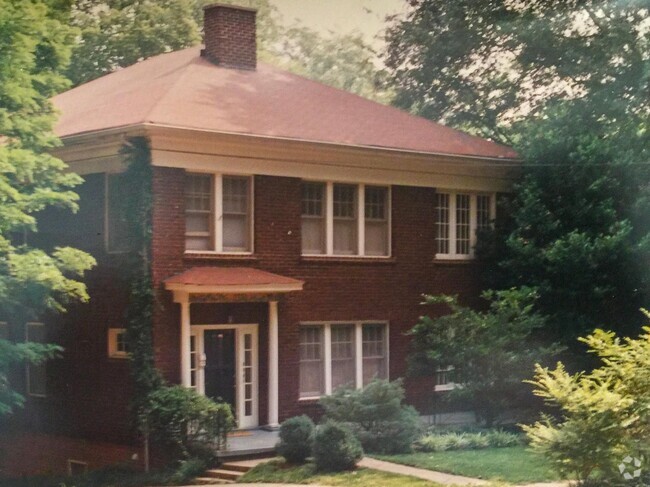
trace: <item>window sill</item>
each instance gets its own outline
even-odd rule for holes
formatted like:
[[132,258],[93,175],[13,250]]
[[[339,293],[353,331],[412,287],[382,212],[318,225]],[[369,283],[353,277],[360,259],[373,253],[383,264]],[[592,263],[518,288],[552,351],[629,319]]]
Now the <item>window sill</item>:
[[315,397],[311,397],[299,398],[299,402],[309,403],[313,403],[319,401],[321,398],[321,396],[313,396]]
[[478,261],[474,257],[470,258],[434,257],[433,262],[434,264],[451,265],[468,265],[476,263]]
[[443,384],[434,386],[434,392],[439,392],[450,391],[456,388],[456,384],[452,383],[448,383],[450,384]]
[[229,253],[211,252],[209,251],[203,252],[185,251],[183,258],[186,259],[209,260],[224,260],[247,261],[252,261],[259,260],[257,256],[251,253]]
[[389,256],[384,257],[380,256],[352,256],[330,255],[332,256],[324,255],[301,255],[301,262],[310,263],[334,263],[341,264],[339,263],[356,264],[396,264],[396,258]]

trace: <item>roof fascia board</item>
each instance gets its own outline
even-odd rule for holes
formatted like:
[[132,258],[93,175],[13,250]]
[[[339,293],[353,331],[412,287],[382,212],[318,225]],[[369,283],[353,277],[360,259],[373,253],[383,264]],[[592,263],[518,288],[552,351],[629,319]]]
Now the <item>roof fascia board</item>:
[[178,283],[165,283],[165,289],[172,291],[179,291],[194,294],[253,294],[276,293],[281,293],[301,291],[304,283],[299,282],[291,284],[270,284],[248,285],[194,285]]

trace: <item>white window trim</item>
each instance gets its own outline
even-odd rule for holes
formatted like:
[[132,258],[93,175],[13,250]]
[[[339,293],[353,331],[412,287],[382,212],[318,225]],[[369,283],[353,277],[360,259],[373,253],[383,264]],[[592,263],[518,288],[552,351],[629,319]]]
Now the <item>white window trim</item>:
[[[25,364],[26,386],[26,391],[28,396],[34,397],[43,398],[47,397],[47,380],[45,386],[46,393],[43,394],[31,392],[30,373],[30,364]],[[30,342],[29,331],[30,326],[38,326],[45,327],[45,324],[41,322],[26,322],[25,325],[25,341]],[[48,362],[44,362],[40,365],[46,364]],[[44,342],[35,342],[38,343],[46,343]]]
[[[320,254],[306,253],[301,252],[301,256],[306,257],[330,257],[338,259],[390,259],[392,256],[392,186],[381,184],[352,183],[346,182],[314,180],[303,179],[303,182],[325,184],[325,191],[324,195],[325,199],[325,253]],[[334,252],[334,184],[341,184],[355,186],[357,198],[357,253],[352,255],[344,254],[338,254]],[[383,187],[387,189],[387,255],[382,256],[378,255],[365,255],[365,186]]]
[[[490,221],[494,220],[496,212],[496,193],[491,193],[455,190],[441,190],[436,193],[449,195],[449,220],[448,225],[449,253],[436,253],[434,258],[442,260],[471,260],[475,258],[475,248],[477,240],[477,196],[486,196],[490,197]],[[456,254],[456,237],[457,195],[463,195],[469,195],[470,199],[470,250],[469,254]],[[437,222],[435,222],[437,232]]]
[[[438,384],[434,386],[434,391],[436,392],[449,391],[454,389],[458,386],[453,382],[448,382],[443,384]],[[446,367],[439,367],[436,371],[436,373],[443,372],[449,372],[454,370],[454,366],[450,366]]]
[[129,353],[124,351],[117,350],[117,336],[122,333],[126,332],[126,328],[108,328],[107,338],[108,356],[110,358],[125,359],[129,357]]
[[[193,171],[187,171],[187,174],[211,175],[212,179],[214,200],[213,204],[214,210],[212,225],[214,230],[213,240],[214,250],[189,250],[185,249],[184,253],[188,255],[196,254],[205,255],[232,255],[239,256],[252,255],[254,252],[254,230],[255,210],[254,197],[255,193],[254,188],[254,177],[249,174],[221,173]],[[249,231],[250,250],[244,251],[223,251],[223,176],[228,177],[236,177],[247,178],[249,182],[249,202],[250,206]]]
[[[332,395],[331,354],[331,327],[338,325],[353,325],[355,328],[355,388],[360,390],[363,386],[363,349],[362,334],[363,326],[367,324],[375,324],[384,325],[385,328],[386,378],[390,380],[390,326],[388,321],[384,320],[364,320],[360,321],[348,320],[341,321],[313,322],[301,322],[299,326],[319,326],[323,328],[323,334],[324,388],[325,390],[323,395]],[[310,396],[306,397],[299,397],[299,401],[311,401],[320,399],[321,396]]]

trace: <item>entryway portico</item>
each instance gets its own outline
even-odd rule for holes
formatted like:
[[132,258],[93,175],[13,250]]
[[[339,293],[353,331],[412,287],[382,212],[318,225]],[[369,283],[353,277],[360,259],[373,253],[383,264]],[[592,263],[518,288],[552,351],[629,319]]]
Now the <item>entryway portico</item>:
[[195,388],[199,392],[231,403],[240,429],[259,427],[258,405],[259,389],[259,362],[264,358],[259,356],[259,323],[205,322],[192,324],[191,305],[201,303],[251,303],[268,302],[268,348],[267,425],[273,429],[279,426],[278,363],[278,325],[278,302],[284,293],[303,290],[303,281],[251,268],[235,267],[195,267],[165,280],[165,288],[173,292],[175,302],[180,304],[180,360],[181,382],[182,386]]

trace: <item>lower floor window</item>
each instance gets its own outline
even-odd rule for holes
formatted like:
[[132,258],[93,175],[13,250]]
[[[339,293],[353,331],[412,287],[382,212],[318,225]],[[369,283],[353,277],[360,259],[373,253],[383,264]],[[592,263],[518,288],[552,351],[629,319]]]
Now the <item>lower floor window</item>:
[[301,325],[300,334],[300,398],[311,398],[330,393],[340,387],[353,387],[360,388],[376,378],[384,379],[388,378],[388,353],[387,324],[376,322],[352,322],[348,323],[322,323]]

